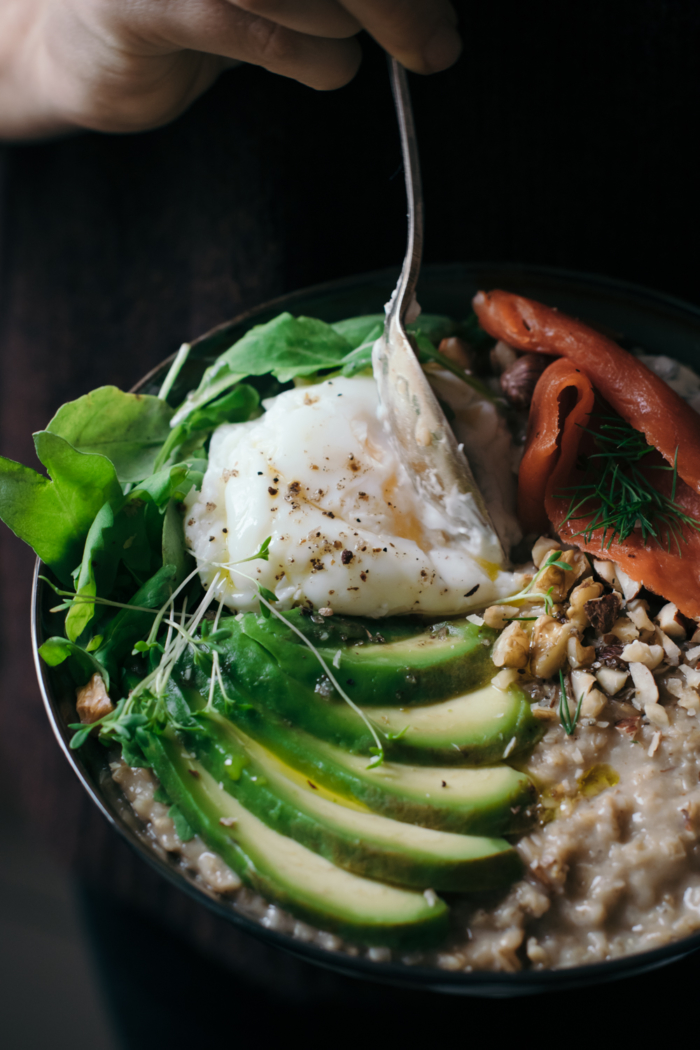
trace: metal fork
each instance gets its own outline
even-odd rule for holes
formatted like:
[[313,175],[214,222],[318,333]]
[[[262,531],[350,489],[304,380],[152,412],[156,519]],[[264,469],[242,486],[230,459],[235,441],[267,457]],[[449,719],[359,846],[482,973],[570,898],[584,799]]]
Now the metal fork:
[[386,310],[384,333],[373,349],[373,369],[385,423],[398,453],[421,500],[437,512],[436,526],[485,559],[500,565],[506,557],[482,495],[476,483],[462,447],[458,445],[451,428],[425,376],[405,327],[419,312],[415,292],[420,269],[423,241],[423,202],[418,151],[406,71],[393,57],[389,61],[392,88],[400,131],[408,208],[408,243],[400,278]]

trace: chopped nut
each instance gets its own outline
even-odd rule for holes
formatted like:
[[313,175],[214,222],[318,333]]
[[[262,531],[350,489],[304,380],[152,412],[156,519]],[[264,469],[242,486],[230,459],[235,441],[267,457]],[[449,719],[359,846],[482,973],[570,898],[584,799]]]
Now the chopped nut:
[[664,651],[666,659],[671,666],[676,666],[680,663],[681,651],[676,644],[661,628],[656,627],[655,637],[657,644],[661,645]]
[[681,679],[675,678],[670,678],[666,680],[665,685],[669,693],[676,698],[678,705],[682,707],[690,714],[697,714],[700,710],[700,696],[698,692]]
[[607,704],[608,699],[599,689],[592,689],[584,698],[581,708],[581,712],[582,716],[589,718],[597,719]]
[[499,340],[490,352],[490,360],[493,371],[499,375],[506,371],[507,368],[517,360],[518,356],[515,350],[503,340]]
[[566,615],[580,632],[589,625],[589,616],[585,608],[588,602],[597,599],[603,590],[603,584],[588,578],[573,588],[569,596],[569,608]]
[[519,409],[528,409],[531,403],[536,384],[544,371],[551,363],[550,359],[544,355],[533,353],[525,353],[509,365],[502,374],[500,380],[501,388],[510,404]]
[[675,604],[669,602],[661,608],[656,618],[657,623],[663,632],[672,638],[684,639],[686,636],[686,631],[680,617],[679,611]]
[[648,757],[652,757],[658,748],[661,740],[662,735],[660,731],[658,731],[653,734],[652,740],[647,752]]
[[510,685],[519,680],[519,676],[516,669],[508,668],[504,668],[491,680],[491,684],[500,690],[505,691],[509,688]]
[[620,720],[615,723],[615,728],[620,732],[624,733],[633,739],[641,727],[641,716],[635,716]]
[[608,696],[613,696],[621,690],[627,680],[629,673],[627,670],[623,670],[607,667],[602,667],[595,673],[598,681]]
[[521,611],[518,608],[504,605],[495,605],[489,607],[484,611],[483,618],[486,625],[498,630],[502,630],[513,617],[517,617]]
[[588,600],[585,605],[585,613],[591,625],[602,634],[610,632],[618,618],[621,605],[621,599],[617,593],[613,592],[605,595]]
[[643,641],[650,641],[655,635],[656,630],[655,626],[648,616],[648,611],[649,607],[647,602],[642,600],[637,599],[628,601],[626,608],[626,613],[638,629],[641,637]]
[[551,722],[558,721],[558,714],[555,709],[544,707],[540,707],[535,705],[530,708],[532,716],[540,721],[545,722]]
[[664,658],[664,651],[661,645],[649,645],[639,640],[635,640],[624,647],[621,654],[622,660],[629,663],[635,662],[643,664],[651,670],[657,667],[661,663]]
[[667,728],[670,724],[667,712],[658,702],[646,703],[644,708],[645,714],[651,723],[662,728]]
[[[616,643],[603,645],[598,651],[598,661],[605,667],[620,669],[624,667],[621,658],[621,653],[623,648],[622,644],[615,642]],[[627,672],[625,667],[625,674]]]
[[626,601],[633,599],[639,592],[642,588],[642,583],[634,580],[622,569],[620,565],[616,565],[616,572],[617,578],[621,587],[622,593]]
[[628,617],[620,617],[615,623],[611,629],[610,633],[625,644],[633,641],[639,637],[639,631],[633,622]]
[[547,555],[553,550],[560,550],[561,546],[560,542],[549,537],[544,536],[540,536],[536,541],[532,549],[532,559],[535,566],[540,568]]
[[511,622],[500,635],[493,648],[492,657],[493,662],[497,667],[518,668],[526,668],[529,658],[530,639],[519,623]]
[[596,684],[596,679],[594,675],[589,672],[582,670],[575,670],[571,672],[571,683],[573,696],[577,698],[582,694],[585,696]]
[[595,660],[596,654],[594,646],[583,646],[576,635],[571,635],[568,640],[567,645],[567,655],[569,663],[572,668],[579,668],[590,665]]
[[680,669],[683,674],[684,675],[689,686],[695,689],[700,689],[700,671],[687,665],[681,665]]
[[532,639],[532,657],[531,668],[534,675],[541,678],[549,678],[562,668],[566,662],[568,641],[574,627],[569,622],[562,624],[546,615],[538,618],[534,625]]
[[114,707],[107,693],[104,681],[99,673],[95,673],[87,684],[76,690],[76,711],[82,724],[92,724],[113,711]]
[[562,553],[557,560],[570,565],[571,569],[565,570],[553,565],[549,566],[538,580],[536,586],[539,591],[546,593],[552,588],[551,595],[553,602],[562,602],[577,580],[586,573],[591,572],[587,557],[580,550],[570,550]]
[[633,662],[628,666],[634,683],[636,692],[633,702],[638,709],[645,709],[649,705],[657,703],[659,696],[657,684],[649,668],[644,664],[637,662]]
[[622,588],[618,579],[616,571],[616,566],[612,561],[593,559],[593,565],[595,572],[610,586],[622,594]]
[[440,342],[438,349],[441,354],[466,371],[472,368],[474,361],[474,354],[472,349],[466,341],[458,337],[453,336],[444,338]]

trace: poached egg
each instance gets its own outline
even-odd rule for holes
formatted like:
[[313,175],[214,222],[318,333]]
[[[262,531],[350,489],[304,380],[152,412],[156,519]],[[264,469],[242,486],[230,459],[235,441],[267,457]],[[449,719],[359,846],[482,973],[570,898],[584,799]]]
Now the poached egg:
[[[200,492],[192,492],[186,501],[186,537],[206,588],[218,574],[217,597],[237,612],[258,610],[258,584],[275,593],[280,611],[302,603],[344,614],[378,617],[415,612],[437,616],[464,613],[516,592],[520,578],[485,557],[472,540],[469,550],[449,539],[432,510],[422,505],[380,421],[377,389],[373,377],[363,375],[296,387],[264,402],[264,414],[250,422],[220,425],[211,438],[208,468]],[[494,405],[447,372],[430,376],[439,397],[453,407],[455,434],[462,441],[502,542],[508,547],[521,537],[514,512],[515,490],[510,436]],[[269,560],[249,560],[269,536]]]

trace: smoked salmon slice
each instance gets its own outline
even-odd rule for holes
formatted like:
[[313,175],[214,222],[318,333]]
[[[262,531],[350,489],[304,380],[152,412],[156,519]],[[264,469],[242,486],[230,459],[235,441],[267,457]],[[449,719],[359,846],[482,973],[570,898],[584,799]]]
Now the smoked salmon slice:
[[662,454],[650,453],[645,469],[654,488],[671,497],[673,482],[672,471],[654,469],[666,462],[672,465],[678,448],[675,502],[686,515],[700,522],[700,417],[661,380],[633,356],[602,335],[551,308],[509,293],[499,291],[477,294],[473,305],[483,327],[492,335],[523,351],[545,353],[559,358],[546,369],[537,383],[530,411],[526,447],[519,473],[518,513],[525,532],[543,531],[551,524],[562,540],[600,558],[614,561],[632,578],[673,603],[687,616],[700,618],[700,532],[688,527],[681,528],[682,538],[667,545],[667,534],[645,540],[637,529],[622,542],[599,529],[583,535],[597,508],[592,500],[575,511],[575,520],[569,518],[573,488],[587,480],[579,457],[595,412],[596,392]]

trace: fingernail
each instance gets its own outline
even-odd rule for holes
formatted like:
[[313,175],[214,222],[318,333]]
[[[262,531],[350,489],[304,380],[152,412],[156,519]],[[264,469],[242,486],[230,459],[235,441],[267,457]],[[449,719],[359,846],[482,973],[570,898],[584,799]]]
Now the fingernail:
[[438,72],[447,68],[455,63],[462,51],[462,42],[460,37],[453,26],[446,22],[443,22],[428,42],[424,50],[424,60],[430,72]]

